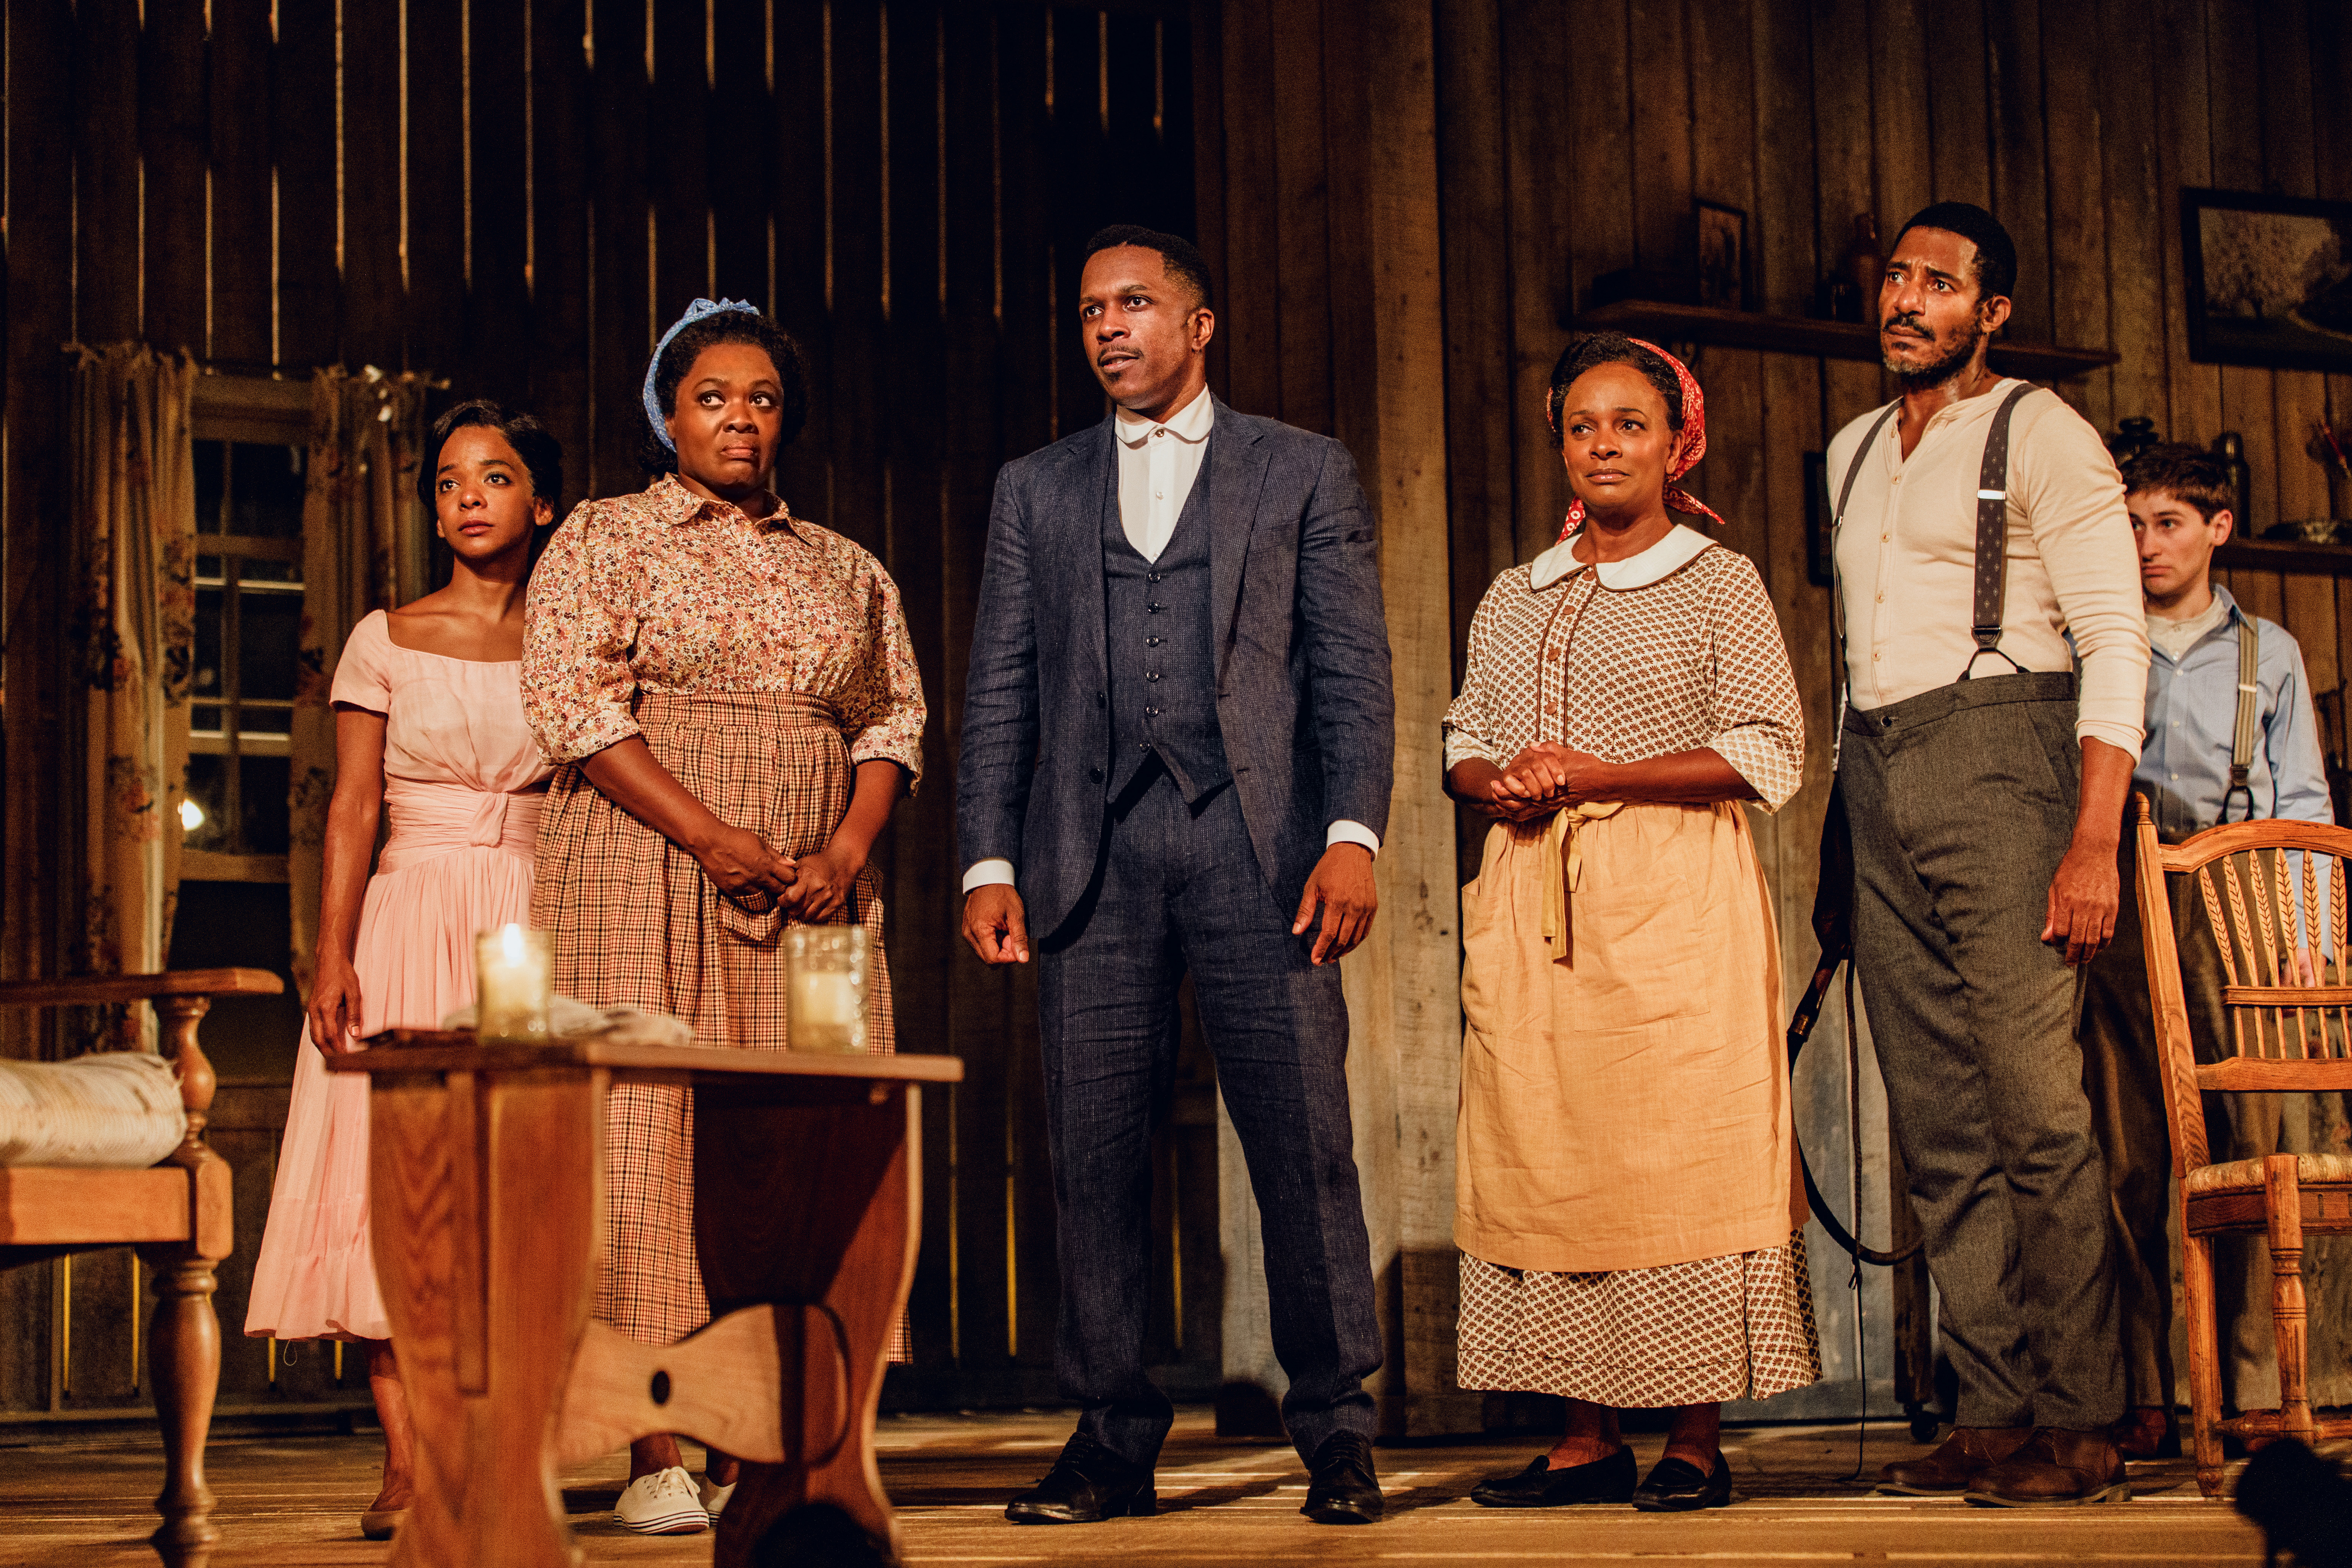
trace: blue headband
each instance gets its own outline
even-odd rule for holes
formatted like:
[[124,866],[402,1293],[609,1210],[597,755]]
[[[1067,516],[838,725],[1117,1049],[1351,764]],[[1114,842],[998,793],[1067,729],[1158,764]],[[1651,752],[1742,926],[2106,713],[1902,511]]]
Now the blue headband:
[[643,391],[643,404],[654,434],[663,446],[675,452],[675,443],[665,426],[668,412],[660,405],[656,388],[656,376],[663,353],[680,331],[694,322],[712,315],[736,310],[759,316],[759,309],[750,301],[698,298],[659,340],[646,370]]

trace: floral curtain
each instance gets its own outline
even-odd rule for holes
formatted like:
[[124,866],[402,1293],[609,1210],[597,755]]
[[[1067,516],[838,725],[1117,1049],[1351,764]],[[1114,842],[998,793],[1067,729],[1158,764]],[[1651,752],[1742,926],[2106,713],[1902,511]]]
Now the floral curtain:
[[[187,358],[127,343],[99,349],[75,347],[68,437],[73,536],[79,552],[73,630],[86,686],[85,774],[79,868],[81,918],[74,965],[85,973],[142,973],[164,968],[177,893],[187,744],[184,715],[193,663],[194,485],[189,407],[197,368]],[[141,1006],[136,1026],[152,1047],[152,1014]]]
[[429,528],[414,489],[429,381],[420,374],[392,375],[369,366],[354,375],[337,367],[320,370],[313,382],[311,430],[302,521],[304,603],[291,735],[289,875],[294,973],[306,996],[313,967],[326,819],[335,773],[334,716],[329,703],[337,658],[352,630],[367,614],[407,602],[425,592]]

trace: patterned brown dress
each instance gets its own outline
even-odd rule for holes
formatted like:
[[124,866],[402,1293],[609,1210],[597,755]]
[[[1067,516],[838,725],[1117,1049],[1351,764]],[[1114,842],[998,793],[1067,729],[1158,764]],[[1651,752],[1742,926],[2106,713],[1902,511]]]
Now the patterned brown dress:
[[[823,848],[845,813],[856,763],[887,758],[918,780],[926,708],[896,586],[870,552],[779,508],[761,522],[663,476],[641,494],[583,503],[555,532],[530,581],[522,678],[525,712],[543,753],[558,764],[541,824],[531,921],[553,932],[556,989],[597,1005],[632,1005],[686,1019],[700,1045],[785,1049],[787,1024],[782,910],[766,896],[722,897],[692,858],[614,805],[590,784],[578,763],[632,734],[724,822],[758,830],[779,853],[793,858]],[[670,1343],[703,1325],[709,1314],[694,1251],[691,1100],[680,1089],[618,1086],[609,1097],[607,1245],[595,1315],[642,1342]],[[877,869],[867,866],[835,921],[864,923],[873,942],[870,1048],[895,1048]]]
[[[1461,1251],[1460,1385],[1560,1394],[1620,1407],[1657,1407],[1767,1395],[1815,1382],[1822,1375],[1803,1246],[1804,1222],[1780,1031],[1781,976],[1771,903],[1739,804],[1703,806],[1592,802],[1534,823],[1491,827],[1479,878],[1464,893],[1465,1034],[1457,1141],[1457,1245]],[[1473,620],[1464,688],[1446,715],[1446,766],[1476,757],[1505,766],[1528,744],[1550,740],[1621,763],[1712,747],[1776,810],[1802,782],[1802,712],[1769,601],[1749,561],[1680,525],[1656,546],[1595,572],[1560,545],[1496,580]]]

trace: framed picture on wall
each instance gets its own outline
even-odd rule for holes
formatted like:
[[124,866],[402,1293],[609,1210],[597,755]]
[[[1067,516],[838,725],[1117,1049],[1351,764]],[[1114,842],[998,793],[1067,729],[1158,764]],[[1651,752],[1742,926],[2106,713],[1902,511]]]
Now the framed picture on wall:
[[1696,203],[1696,217],[1698,295],[1701,305],[1733,310],[1748,309],[1746,214],[1738,209],[1702,199]]
[[2191,358],[2200,363],[2352,373],[2352,204],[2192,188],[2181,192],[2186,302]]

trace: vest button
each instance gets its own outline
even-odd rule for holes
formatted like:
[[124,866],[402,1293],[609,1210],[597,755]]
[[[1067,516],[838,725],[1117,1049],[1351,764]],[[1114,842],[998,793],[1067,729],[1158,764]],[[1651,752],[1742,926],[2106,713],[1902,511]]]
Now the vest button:
[[1155,647],[1160,645],[1163,639],[1156,637],[1147,637],[1146,642],[1148,647]]
[[1103,777],[1103,770],[1098,767],[1093,767],[1088,770],[1091,780],[1099,782]]
[[1158,672],[1147,672],[1146,680],[1155,682],[1161,678]]
[[1147,605],[1147,613],[1155,614],[1160,613],[1163,607],[1159,602],[1153,602]]

